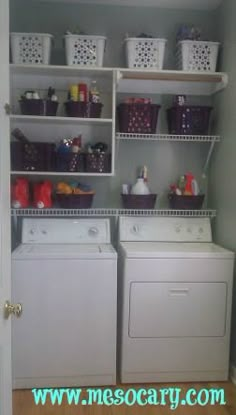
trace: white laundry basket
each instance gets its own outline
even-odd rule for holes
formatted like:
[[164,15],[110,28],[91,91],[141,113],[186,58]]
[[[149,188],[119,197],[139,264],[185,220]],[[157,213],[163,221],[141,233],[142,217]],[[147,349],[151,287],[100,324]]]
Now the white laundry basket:
[[93,66],[102,67],[106,41],[106,37],[102,36],[96,36],[74,35],[64,35],[65,41],[66,61],[67,65],[76,65],[90,67],[88,66]]
[[125,38],[126,55],[127,65],[129,68],[152,69],[156,69],[161,70],[163,67],[165,48],[167,40],[166,39],[152,38]]
[[215,72],[217,63],[218,54],[220,43],[217,42],[199,41],[184,40],[177,43],[177,64],[179,69],[186,71],[208,71]]
[[51,34],[39,33],[10,33],[11,41],[11,46],[12,62],[15,64],[49,64],[50,60],[52,40],[53,36]]

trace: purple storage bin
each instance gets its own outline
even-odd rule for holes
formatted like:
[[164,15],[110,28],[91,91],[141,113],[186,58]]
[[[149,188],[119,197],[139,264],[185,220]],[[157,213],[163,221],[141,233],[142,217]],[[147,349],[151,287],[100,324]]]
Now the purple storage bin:
[[58,204],[61,208],[68,209],[66,208],[75,209],[86,209],[91,208],[93,201],[94,194],[61,194],[57,193],[56,196],[56,200]]
[[169,194],[168,196],[170,208],[173,209],[181,209],[194,210],[201,209],[203,204],[205,195],[199,195],[195,196],[189,195],[183,195]]
[[208,134],[210,118],[211,112],[213,108],[208,106],[174,106],[167,110],[167,117],[169,134],[185,135],[206,135]]
[[69,101],[64,104],[65,105],[65,109],[67,116],[71,117],[92,118],[100,118],[102,110],[103,104],[99,103],[81,102],[80,102]]
[[56,155],[56,170],[59,172],[83,172],[85,168],[85,154],[81,153],[71,153],[73,152],[63,153],[57,152]]
[[111,170],[111,154],[109,153],[99,153],[93,152],[95,153],[87,153],[86,156],[86,172],[109,173]]
[[155,104],[127,104],[123,103],[117,107],[119,127],[119,131],[123,133],[150,134],[155,134],[157,125],[158,118],[158,114],[161,107]]
[[34,171],[53,171],[55,168],[55,144],[51,143],[45,143],[39,142],[31,143],[11,142],[11,170]]
[[58,102],[47,100],[46,101],[41,99],[25,99],[19,101],[20,105],[21,113],[24,115],[41,115],[52,116],[56,116],[57,111],[58,107]]
[[126,209],[154,209],[156,201],[157,195],[157,194],[142,195],[122,194],[121,193],[122,203],[123,207]]

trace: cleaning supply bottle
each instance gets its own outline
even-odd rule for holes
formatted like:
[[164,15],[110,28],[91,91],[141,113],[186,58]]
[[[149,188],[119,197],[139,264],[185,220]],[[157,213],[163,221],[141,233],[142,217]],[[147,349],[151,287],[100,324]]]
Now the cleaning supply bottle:
[[192,182],[194,179],[194,175],[193,177],[192,173],[186,173],[185,175],[186,185],[185,183],[184,195],[193,195],[192,188]]
[[146,195],[150,194],[150,191],[146,183],[145,182],[143,177],[139,176],[136,182],[133,186],[131,190],[131,194],[140,195]]

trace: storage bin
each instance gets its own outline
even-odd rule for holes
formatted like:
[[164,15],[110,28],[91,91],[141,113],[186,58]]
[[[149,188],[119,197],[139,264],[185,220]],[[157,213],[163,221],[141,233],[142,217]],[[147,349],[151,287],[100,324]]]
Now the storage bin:
[[214,108],[206,106],[174,106],[167,110],[167,117],[169,134],[175,134],[182,135],[180,134],[195,135],[206,135],[208,134],[211,111]]
[[56,200],[59,206],[66,209],[68,208],[77,209],[84,209],[91,208],[93,202],[94,194],[61,194],[57,193],[56,196]]
[[215,72],[216,70],[217,60],[220,43],[216,42],[200,41],[184,40],[177,43],[177,61],[178,69],[186,71],[201,71],[208,72],[206,71]]
[[53,36],[51,34],[39,33],[11,33],[10,37],[11,39],[11,48],[12,62],[15,64],[44,64],[48,65],[50,63],[51,49],[52,40]]
[[58,153],[57,151],[56,156],[56,169],[57,171],[66,172],[83,172],[85,168],[85,155],[82,153]]
[[130,68],[151,69],[151,68],[160,70],[163,69],[164,56],[166,43],[167,42],[165,39],[153,38],[125,38],[125,45],[127,66]]
[[183,195],[169,194],[168,196],[170,208],[173,209],[185,209],[190,210],[201,209],[203,204],[205,195],[199,195],[195,196],[187,195]]
[[126,104],[124,103],[119,105],[117,109],[118,113],[119,131],[123,133],[130,133],[155,134],[157,126],[158,116],[160,106],[155,104]]
[[19,101],[20,105],[21,113],[24,115],[41,115],[52,116],[56,116],[57,111],[58,107],[58,102],[48,100],[36,99],[25,99]]
[[154,209],[156,201],[157,195],[157,194],[142,195],[122,194],[121,193],[122,203],[123,207],[126,209]]
[[109,153],[99,153],[93,152],[95,153],[87,153],[86,156],[86,172],[109,173],[111,170],[111,154]]
[[103,104],[100,103],[80,102],[69,101],[64,104],[65,105],[65,109],[67,116],[72,117],[93,118],[100,118],[102,110]]
[[55,168],[55,144],[51,143],[47,143],[37,142],[28,144],[24,143],[16,142],[11,142],[11,170],[22,171],[53,171]]
[[67,65],[76,65],[90,67],[88,66],[93,66],[102,67],[106,41],[106,37],[102,36],[95,36],[75,35],[71,34],[64,36],[65,40],[65,44],[66,60]]

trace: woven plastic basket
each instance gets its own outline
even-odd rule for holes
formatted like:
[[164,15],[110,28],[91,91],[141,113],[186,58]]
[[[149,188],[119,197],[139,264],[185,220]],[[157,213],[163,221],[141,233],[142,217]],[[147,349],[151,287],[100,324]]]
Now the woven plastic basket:
[[202,135],[206,135],[208,134],[210,118],[212,107],[204,106],[174,106],[167,110],[167,118],[168,124],[169,134],[175,134]]
[[148,69],[152,68],[160,70],[163,68],[164,57],[166,42],[168,42],[164,39],[154,38],[126,38],[125,41],[126,54],[127,66],[130,68],[135,68]]
[[203,204],[205,195],[199,195],[195,196],[187,195],[183,195],[169,194],[168,196],[170,208],[173,209],[181,209],[194,210],[201,209]]
[[50,64],[51,49],[52,41],[53,36],[51,34],[39,33],[14,33],[16,32],[10,34],[11,44],[11,48],[12,62],[15,64]]
[[125,194],[121,194],[122,202],[123,207],[126,209],[154,209],[156,201],[157,195],[158,194],[139,195]]
[[74,35],[65,35],[65,45],[66,61],[67,65],[92,66],[102,67],[106,41],[106,37],[102,36],[96,36]]
[[160,106],[155,104],[129,104],[123,103],[117,107],[119,126],[119,131],[123,133],[132,133],[153,134],[156,132],[158,117]]
[[220,43],[216,42],[197,41],[185,40],[179,42],[177,46],[177,61],[178,69],[186,71],[201,71],[208,72],[206,71],[215,72],[216,70],[217,60]]

